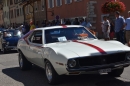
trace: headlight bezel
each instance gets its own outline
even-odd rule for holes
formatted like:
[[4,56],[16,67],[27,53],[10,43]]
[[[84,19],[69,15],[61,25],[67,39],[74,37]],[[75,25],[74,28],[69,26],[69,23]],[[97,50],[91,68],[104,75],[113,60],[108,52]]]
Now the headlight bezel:
[[126,59],[130,61],[130,52],[126,54]]
[[76,68],[78,64],[76,59],[69,59],[67,63],[68,68]]

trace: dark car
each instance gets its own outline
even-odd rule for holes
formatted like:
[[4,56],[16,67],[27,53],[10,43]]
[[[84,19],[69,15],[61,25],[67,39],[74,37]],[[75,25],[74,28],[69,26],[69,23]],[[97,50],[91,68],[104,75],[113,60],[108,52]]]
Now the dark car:
[[11,50],[17,49],[17,45],[18,41],[21,37],[21,32],[18,30],[5,30],[1,32],[0,39],[0,49],[3,53],[7,53],[10,49]]

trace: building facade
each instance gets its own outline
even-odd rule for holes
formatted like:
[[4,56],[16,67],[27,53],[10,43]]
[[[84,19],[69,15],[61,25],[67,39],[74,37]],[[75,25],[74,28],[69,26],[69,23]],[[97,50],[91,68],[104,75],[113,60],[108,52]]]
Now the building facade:
[[19,0],[9,0],[9,5],[10,19],[10,25],[13,27],[19,26],[19,25],[23,24],[24,20],[23,10],[22,6],[18,4],[19,2]]
[[[101,5],[105,2],[107,1],[105,0],[47,0],[46,5],[47,3],[47,19],[50,20],[55,20],[58,15],[58,17],[62,22],[64,18],[65,19],[70,19],[73,25],[74,18],[79,18],[80,21],[80,18],[87,18],[91,23],[93,27],[93,30],[95,30],[98,37],[101,38],[102,38],[103,34],[102,35],[102,31],[101,24],[103,15],[104,16],[109,16],[109,14],[102,14],[101,9]],[[125,18],[127,17],[127,13],[129,9],[129,1],[127,0],[119,0],[122,1],[126,6],[126,11],[123,13],[122,14]],[[114,18],[114,15],[113,16]]]
[[10,24],[9,11],[9,0],[3,0],[3,15],[4,13],[3,18],[3,22],[5,27],[7,28],[11,25]]
[[1,3],[0,8],[0,26],[3,26],[4,22],[3,21],[3,5]]
[[26,0],[21,0],[22,3],[20,4],[23,5],[24,13],[24,21],[29,23],[29,22],[33,20],[35,24],[38,23],[38,26],[42,26],[43,19],[44,20],[46,20],[46,11],[45,4],[45,0],[28,0],[30,1]]

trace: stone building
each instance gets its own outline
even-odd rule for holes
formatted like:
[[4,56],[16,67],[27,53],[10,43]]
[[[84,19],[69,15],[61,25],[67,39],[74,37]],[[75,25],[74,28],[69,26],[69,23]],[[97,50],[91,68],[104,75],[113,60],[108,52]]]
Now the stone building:
[[0,26],[3,26],[4,22],[3,21],[3,6],[4,5],[0,4]]
[[3,18],[4,25],[7,29],[9,25],[10,27],[10,23],[9,10],[9,0],[3,0],[3,15],[4,13]]
[[23,6],[24,14],[24,21],[29,23],[32,19],[36,25],[36,21],[38,24],[38,26],[42,26],[43,19],[44,20],[46,20],[46,10],[45,1],[47,0],[21,0],[21,3],[19,3]]
[[[105,2],[107,1],[105,0],[47,0],[46,5],[47,3],[47,18],[48,20],[52,20],[56,19],[57,15],[62,22],[65,19],[70,19],[73,25],[74,18],[79,18],[80,21],[80,18],[85,18],[89,19],[89,20],[92,24],[93,25],[93,29],[97,32],[98,38],[102,38],[102,34],[103,36],[101,28],[102,17],[105,15],[103,14],[102,15],[101,9],[101,5]],[[119,0],[125,3],[126,7],[126,11],[123,13],[122,14],[125,18],[127,17],[127,13],[129,9],[129,0]],[[110,16],[109,15],[109,14],[105,14],[106,15]]]

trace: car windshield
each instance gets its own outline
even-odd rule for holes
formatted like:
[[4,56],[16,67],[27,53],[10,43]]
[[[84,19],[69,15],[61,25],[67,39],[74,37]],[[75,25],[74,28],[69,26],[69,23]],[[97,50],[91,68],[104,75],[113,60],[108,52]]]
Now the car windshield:
[[51,43],[64,41],[71,40],[80,40],[90,38],[96,39],[96,37],[94,36],[87,30],[83,27],[72,27],[68,28],[63,28],[53,29],[45,30],[45,33],[46,43]]
[[4,31],[3,36],[4,37],[11,37],[16,36],[21,37],[21,32],[18,30],[10,30],[8,31]]

